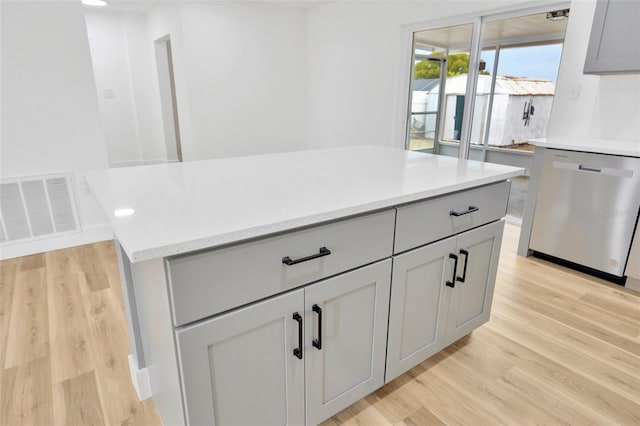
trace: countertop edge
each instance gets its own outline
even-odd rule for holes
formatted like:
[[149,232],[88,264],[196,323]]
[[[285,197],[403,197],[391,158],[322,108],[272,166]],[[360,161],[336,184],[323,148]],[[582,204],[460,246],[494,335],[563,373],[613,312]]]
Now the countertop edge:
[[[617,155],[635,157],[640,157],[640,142],[630,141],[623,141],[599,139],[577,138],[540,138],[527,141],[536,146],[550,148],[593,153],[600,154]],[[580,143],[580,141],[586,141],[591,143]]]
[[246,240],[267,237],[272,234],[289,231],[326,222],[337,220],[422,200],[506,180],[510,178],[524,174],[524,169],[500,173],[492,176],[466,182],[458,183],[429,190],[382,200],[352,207],[264,225],[201,238],[195,240],[171,244],[139,250],[131,250],[119,236],[114,223],[110,223],[116,238],[132,263],[135,263],[174,256],[207,249],[213,249],[225,245],[239,243]]

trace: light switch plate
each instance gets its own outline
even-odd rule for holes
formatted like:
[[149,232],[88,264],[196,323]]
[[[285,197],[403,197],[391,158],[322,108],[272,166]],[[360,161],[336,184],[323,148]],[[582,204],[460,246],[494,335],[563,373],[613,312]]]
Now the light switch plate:
[[576,83],[575,83],[570,87],[569,92],[568,99],[571,100],[575,100],[579,99],[580,95],[580,88],[581,88],[580,84]]

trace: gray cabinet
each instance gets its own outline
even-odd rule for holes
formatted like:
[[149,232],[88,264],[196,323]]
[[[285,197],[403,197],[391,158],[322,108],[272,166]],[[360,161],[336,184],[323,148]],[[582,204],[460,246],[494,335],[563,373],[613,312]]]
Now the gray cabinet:
[[449,304],[446,333],[446,343],[449,344],[454,342],[488,321],[490,317],[490,312],[504,226],[504,221],[499,221],[460,235],[457,242],[458,265],[455,286],[452,290]]
[[[286,233],[249,242],[197,253],[172,257],[166,262],[175,325],[179,326],[284,292],[390,256],[392,252],[393,242],[395,213],[391,208],[383,211]],[[283,258],[300,259],[318,252],[321,247],[328,248],[330,255],[289,266],[282,263]]]
[[444,240],[407,252],[394,258],[394,263],[390,307],[386,383],[470,332],[489,320],[492,299],[504,222],[498,221]]
[[394,247],[395,254],[472,229],[505,216],[509,195],[510,182],[505,181],[459,192],[454,194],[397,207],[396,227]]
[[448,254],[456,252],[456,236],[394,257],[391,299],[390,304],[389,328],[386,371],[386,383],[444,348],[449,295],[445,287],[445,281],[451,277],[453,266]]
[[390,259],[325,280],[301,289],[182,328],[176,334],[183,384],[187,423],[193,425],[268,425],[301,424],[309,424],[317,424],[383,385],[391,266]]
[[306,393],[306,424],[317,424],[369,394],[384,384],[384,372],[391,273],[391,259],[350,272],[305,288],[306,335],[305,339]]
[[633,73],[640,73],[640,0],[598,0],[596,8],[584,68],[584,74]]
[[179,359],[181,370],[187,423],[193,425],[259,425],[304,424],[304,361],[293,355],[293,351],[298,345],[298,322],[294,320],[293,313],[303,316],[304,300],[304,290],[298,290],[267,301],[236,310],[230,313],[186,327],[176,333]]

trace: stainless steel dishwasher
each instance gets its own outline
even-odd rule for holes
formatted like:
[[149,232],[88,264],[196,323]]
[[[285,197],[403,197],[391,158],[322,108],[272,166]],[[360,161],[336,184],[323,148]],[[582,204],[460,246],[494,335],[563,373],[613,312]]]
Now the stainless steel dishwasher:
[[544,157],[534,217],[530,246],[534,254],[551,256],[553,260],[565,260],[577,266],[587,267],[587,271],[595,274],[604,273],[605,277],[620,282],[615,277],[622,279],[640,208],[640,158],[547,149]]

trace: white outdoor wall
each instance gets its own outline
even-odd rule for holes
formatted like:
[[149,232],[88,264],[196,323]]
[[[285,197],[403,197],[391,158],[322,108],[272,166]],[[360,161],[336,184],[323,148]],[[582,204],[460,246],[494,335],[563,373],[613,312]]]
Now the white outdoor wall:
[[69,171],[73,172],[76,180],[76,193],[83,232],[66,237],[55,237],[33,243],[9,244],[2,247],[1,257],[6,258],[109,238],[111,234],[106,224],[106,219],[93,196],[88,194],[79,178],[83,170],[108,167],[85,25],[81,4],[77,2],[20,2],[2,1],[1,6],[1,110],[0,177],[10,177]]
[[154,163],[166,161],[166,153],[162,141],[163,135],[157,84],[154,73],[153,48],[148,36],[146,16],[142,13],[105,11],[84,8],[98,95],[106,141],[109,161],[111,166],[121,166]]
[[151,11],[149,25],[151,37],[155,40],[170,34],[172,42],[178,107],[184,160],[192,160],[306,149],[307,99],[307,42],[306,13],[304,9],[257,2],[222,2],[194,3],[176,5],[161,5]]
[[557,88],[549,126],[548,137],[584,137],[640,141],[640,74],[602,76],[584,75],[583,70],[595,8],[595,0],[574,0],[571,5],[571,9],[557,82]]
[[492,118],[488,144],[495,145],[499,142],[505,140],[505,133],[508,128],[507,121],[509,102],[509,94],[498,94],[494,96],[492,110]]
[[309,10],[309,147],[316,147],[367,144],[402,147],[404,140],[395,140],[393,135],[398,133],[394,126],[398,126],[398,112],[407,98],[407,93],[399,93],[400,69],[405,69],[400,65],[407,60],[404,56],[407,40],[403,35],[403,26],[415,23],[441,20],[445,18],[546,4],[551,2],[495,1],[436,1],[358,1],[336,2]]
[[473,123],[472,128],[470,140],[471,144],[481,144],[484,137],[488,105],[489,95],[476,95],[473,112],[472,123]]
[[[538,95],[540,96],[510,96],[506,113],[506,121],[505,138],[502,142],[503,145],[508,145],[511,140],[518,142],[523,142],[530,139],[543,138],[547,135],[547,131],[553,100],[552,96]],[[534,109],[534,114],[530,117],[528,126],[524,125],[523,115],[525,103],[532,101]]]
[[[454,120],[456,108],[457,98],[457,94],[445,95],[444,115],[445,116],[441,139],[446,140],[455,140],[455,120]],[[460,136],[458,136],[459,141]]]

